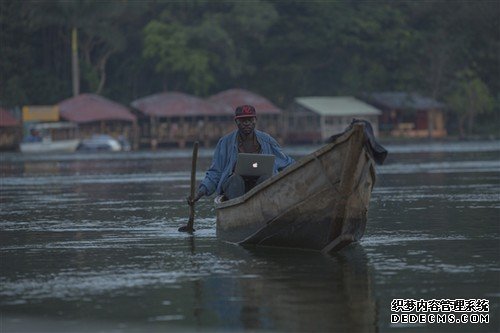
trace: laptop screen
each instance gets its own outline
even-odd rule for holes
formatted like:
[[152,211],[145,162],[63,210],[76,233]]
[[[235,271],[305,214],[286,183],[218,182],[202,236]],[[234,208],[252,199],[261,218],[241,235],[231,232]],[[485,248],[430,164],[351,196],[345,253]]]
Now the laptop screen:
[[270,154],[257,154],[239,153],[238,155],[235,169],[235,173],[242,176],[260,176],[265,175],[272,176],[273,171],[275,156]]

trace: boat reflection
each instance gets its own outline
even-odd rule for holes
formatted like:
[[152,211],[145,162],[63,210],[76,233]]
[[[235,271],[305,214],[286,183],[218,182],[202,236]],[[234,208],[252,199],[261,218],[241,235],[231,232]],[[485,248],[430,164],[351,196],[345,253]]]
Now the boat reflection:
[[351,245],[339,253],[327,256],[318,252],[268,248],[243,248],[228,244],[220,243],[218,254],[232,261],[243,260],[234,279],[208,279],[204,289],[207,294],[205,308],[216,313],[219,320],[230,328],[241,328],[247,330],[318,331],[372,332],[377,330],[377,310],[374,296],[371,269],[366,255],[361,245]]

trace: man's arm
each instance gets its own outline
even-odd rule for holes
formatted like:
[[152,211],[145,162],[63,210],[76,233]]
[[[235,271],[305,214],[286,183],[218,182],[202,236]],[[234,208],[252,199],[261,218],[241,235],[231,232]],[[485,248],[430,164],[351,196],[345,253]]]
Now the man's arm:
[[218,143],[215,149],[211,165],[207,171],[205,177],[199,186],[197,193],[195,197],[192,201],[193,203],[197,201],[202,197],[211,195],[216,189],[221,177],[222,173],[224,169],[224,164],[226,157],[222,153],[222,138]]
[[191,197],[187,197],[188,203],[189,204],[191,205],[198,201],[202,197],[206,195],[207,191],[206,187],[205,186],[201,184],[198,189],[198,191],[194,198],[195,199],[191,199]]
[[275,139],[269,136],[271,149],[273,153],[276,157],[276,161],[275,161],[278,171],[280,171],[293,164],[296,161],[294,159],[283,152],[281,147]]

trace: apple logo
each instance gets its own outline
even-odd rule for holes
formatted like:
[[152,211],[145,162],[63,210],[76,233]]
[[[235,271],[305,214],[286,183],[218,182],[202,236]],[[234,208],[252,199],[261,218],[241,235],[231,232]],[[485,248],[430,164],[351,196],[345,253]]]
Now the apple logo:
[[258,168],[258,163],[256,162],[252,164],[253,169],[254,168]]

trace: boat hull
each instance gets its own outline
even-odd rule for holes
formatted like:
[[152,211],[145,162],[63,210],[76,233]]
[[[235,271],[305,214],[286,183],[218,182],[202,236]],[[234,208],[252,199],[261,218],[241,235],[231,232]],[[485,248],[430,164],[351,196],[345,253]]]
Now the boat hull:
[[20,144],[20,148],[21,152],[26,153],[39,153],[62,152],[75,152],[80,142],[77,138],[73,140],[47,141],[37,142],[26,142]]
[[317,250],[325,252],[337,251],[348,244],[361,238],[366,226],[368,206],[375,179],[374,161],[365,145],[366,141],[363,125],[359,124],[330,144],[307,156],[295,164],[256,187],[241,197],[221,203],[220,198],[216,198],[217,226],[217,236],[224,240],[244,245],[281,246]]

